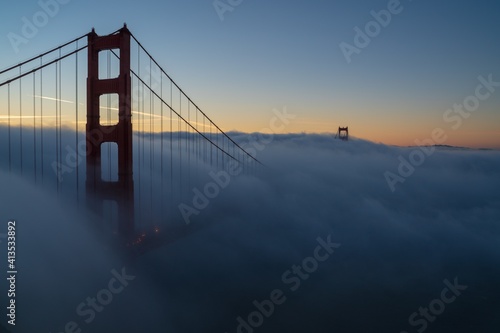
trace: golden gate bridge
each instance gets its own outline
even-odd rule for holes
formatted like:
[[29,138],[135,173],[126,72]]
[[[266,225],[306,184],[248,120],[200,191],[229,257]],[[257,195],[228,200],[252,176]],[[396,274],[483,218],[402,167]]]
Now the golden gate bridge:
[[[37,56],[0,71],[0,168],[29,180],[41,187],[57,194],[63,200],[73,201],[92,211],[118,235],[126,237],[128,245],[143,242],[147,229],[159,234],[159,226],[166,221],[180,221],[179,203],[190,202],[193,188],[207,181],[208,172],[216,170],[228,171],[236,166],[245,174],[252,174],[262,164],[219,127],[178,85],[125,26],[109,35],[98,36],[94,30]],[[172,235],[162,230],[163,238],[172,240]],[[186,226],[176,225],[173,229],[186,231]]]

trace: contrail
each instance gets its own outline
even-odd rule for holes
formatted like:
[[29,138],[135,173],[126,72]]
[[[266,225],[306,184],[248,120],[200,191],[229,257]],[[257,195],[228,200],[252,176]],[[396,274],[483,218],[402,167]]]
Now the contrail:
[[[60,99],[55,98],[46,96],[32,95],[31,97],[39,98],[47,100],[56,101],[58,101],[70,104],[75,104],[73,103],[75,102],[71,101]],[[84,105],[80,103],[79,103],[79,105]]]

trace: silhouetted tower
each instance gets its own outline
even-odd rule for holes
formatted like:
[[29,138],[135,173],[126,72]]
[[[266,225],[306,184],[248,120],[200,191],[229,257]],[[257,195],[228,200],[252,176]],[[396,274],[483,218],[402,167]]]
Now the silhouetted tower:
[[348,141],[349,137],[349,132],[348,127],[340,127],[338,128],[337,137],[340,139],[346,141]]
[[[86,127],[87,163],[86,184],[87,200],[91,206],[98,214],[102,214],[103,200],[116,201],[118,208],[118,221],[120,234],[131,234],[134,230],[134,196],[133,173],[132,144],[131,99],[130,52],[130,33],[125,24],[122,29],[115,34],[106,36],[98,36],[93,29],[88,36],[88,67],[87,90],[87,122]],[[101,145],[107,142],[115,142],[118,147],[118,181],[102,181]],[[112,49],[119,50],[120,64],[119,77],[110,79],[99,79],[99,52]],[[118,123],[114,125],[100,125],[100,97],[107,94],[117,94],[119,99]]]

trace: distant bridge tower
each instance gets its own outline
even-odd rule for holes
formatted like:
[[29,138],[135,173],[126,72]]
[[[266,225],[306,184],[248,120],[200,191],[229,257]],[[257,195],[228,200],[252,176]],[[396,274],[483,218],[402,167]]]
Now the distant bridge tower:
[[349,137],[349,132],[348,127],[339,127],[338,130],[336,137],[337,137],[342,140],[347,141],[348,141]]
[[[93,209],[99,214],[103,214],[103,204],[105,200],[116,201],[118,208],[118,226],[120,234],[131,234],[134,230],[134,195],[133,172],[132,145],[131,100],[130,51],[131,35],[125,24],[122,29],[115,34],[106,36],[98,36],[93,29],[88,36],[88,63],[86,145],[87,150],[86,167],[86,186],[87,200]],[[102,177],[101,152],[101,145],[107,142],[115,142],[118,147],[118,182],[103,181]],[[99,79],[99,51],[118,49],[120,58],[120,72],[118,78],[106,79]],[[100,124],[100,96],[106,94],[117,94],[119,99],[118,123],[114,125],[104,126]]]

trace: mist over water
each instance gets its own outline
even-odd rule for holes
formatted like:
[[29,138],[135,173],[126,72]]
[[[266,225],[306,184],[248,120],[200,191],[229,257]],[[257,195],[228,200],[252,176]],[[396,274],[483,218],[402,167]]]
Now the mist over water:
[[[439,148],[392,192],[384,176],[385,171],[398,173],[399,155],[407,159],[413,148],[393,147],[356,139],[344,142],[325,135],[289,134],[270,137],[256,149],[257,158],[267,166],[254,173],[230,177],[229,183],[197,214],[192,215],[188,226],[177,208],[180,202],[193,207],[194,188],[203,193],[207,183],[214,182],[209,165],[178,160],[174,152],[173,162],[191,175],[190,180],[172,184],[173,190],[161,191],[162,175],[144,165],[139,173],[134,165],[134,185],[137,193],[148,193],[135,196],[138,231],[157,225],[162,235],[169,232],[168,241],[149,247],[139,254],[129,251],[114,232],[113,224],[86,209],[84,188],[80,188],[80,204],[31,178],[26,171],[21,177],[17,169],[10,174],[3,159],[0,177],[0,210],[2,225],[10,219],[17,220],[18,306],[16,332],[64,332],[65,325],[73,320],[83,332],[308,332],[416,332],[424,327],[424,316],[413,317],[419,324],[410,325],[409,317],[440,297],[447,281],[468,287],[439,314],[426,321],[425,332],[447,332],[452,326],[454,332],[494,332],[500,326],[499,281],[500,273],[500,152]],[[89,297],[96,297],[124,269],[130,279],[119,293],[112,293],[112,300],[90,320],[90,312],[82,316],[77,313],[77,307]],[[301,266],[322,243],[317,239],[338,244],[333,252],[309,272],[294,273],[293,265]],[[249,316],[258,309],[254,303],[266,304],[274,290],[281,290],[280,304],[274,304],[272,314],[263,316],[259,327],[249,327]],[[74,193],[77,182],[73,171],[61,183],[62,193]],[[153,162],[161,161],[158,136],[154,136]],[[231,133],[238,143],[248,142],[248,134]],[[46,145],[47,162],[57,154]],[[83,162],[79,176],[84,182],[85,170]],[[1,272],[5,274],[5,263],[2,259]],[[321,255],[329,253],[322,247]]]

